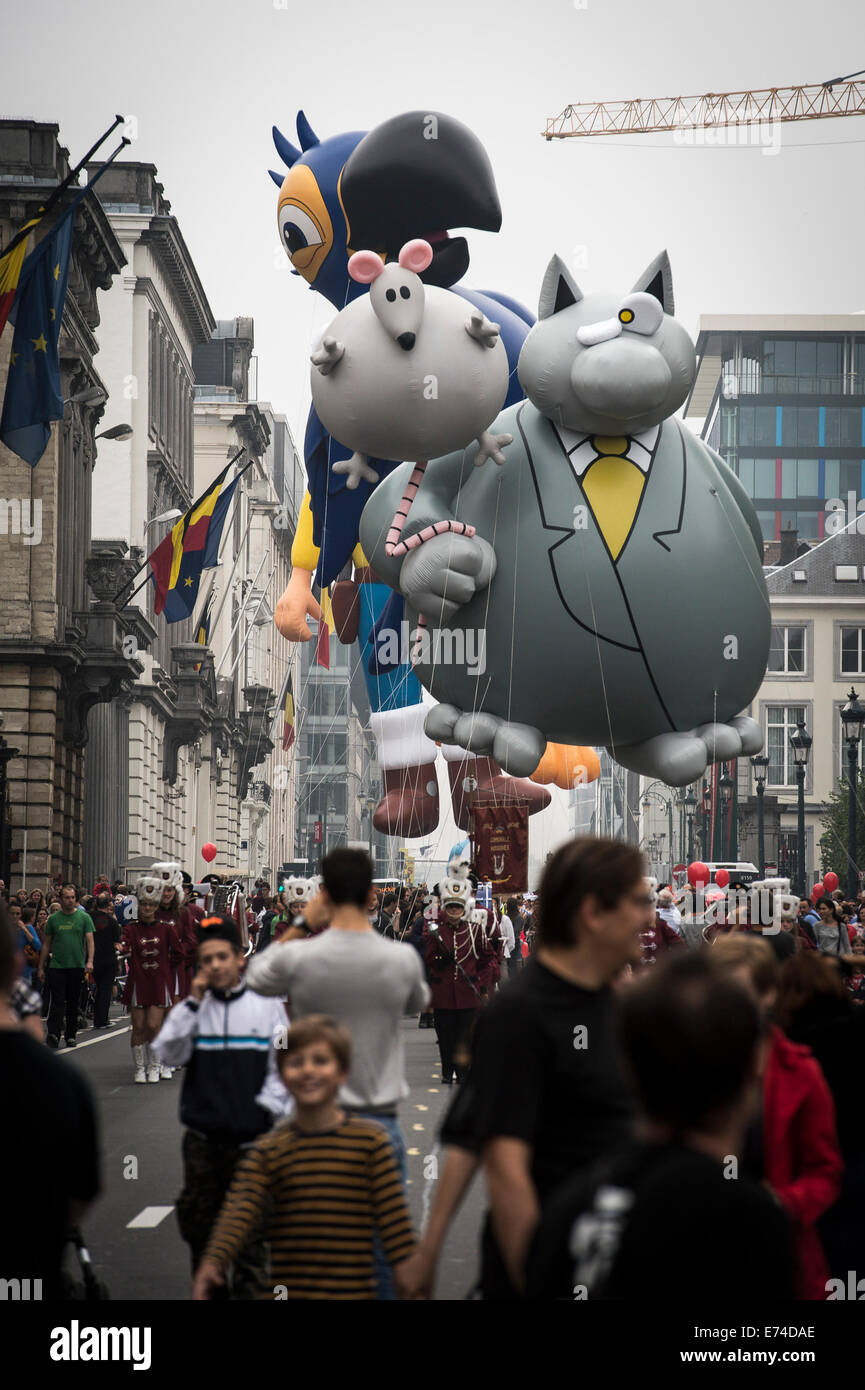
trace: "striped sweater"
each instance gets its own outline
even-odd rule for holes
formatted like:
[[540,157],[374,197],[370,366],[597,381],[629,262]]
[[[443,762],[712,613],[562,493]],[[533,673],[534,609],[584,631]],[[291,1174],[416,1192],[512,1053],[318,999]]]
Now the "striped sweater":
[[412,1254],[414,1239],[402,1185],[388,1137],[379,1125],[359,1118],[347,1117],[333,1130],[309,1134],[287,1123],[256,1141],[239,1165],[204,1254],[224,1271],[264,1223],[263,1236],[270,1244],[271,1278],[263,1297],[278,1299],[367,1300],[374,1298],[373,1234],[376,1228],[391,1266]]

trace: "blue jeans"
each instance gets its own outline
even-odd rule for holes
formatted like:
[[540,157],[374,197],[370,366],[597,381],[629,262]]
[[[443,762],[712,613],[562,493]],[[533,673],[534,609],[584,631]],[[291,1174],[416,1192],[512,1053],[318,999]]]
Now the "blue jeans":
[[[407,1156],[403,1137],[398,1119],[394,1116],[384,1115],[372,1112],[351,1111],[352,1114],[380,1125],[388,1136],[404,1188],[407,1176]],[[389,1263],[380,1238],[377,1232],[374,1238],[374,1260],[376,1283],[376,1298],[380,1301],[395,1301],[396,1297]]]

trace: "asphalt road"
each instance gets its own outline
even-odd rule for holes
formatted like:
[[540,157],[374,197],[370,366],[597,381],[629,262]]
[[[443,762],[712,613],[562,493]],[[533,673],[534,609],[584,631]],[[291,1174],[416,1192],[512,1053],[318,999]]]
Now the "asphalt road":
[[[83,1230],[97,1276],[107,1283],[113,1300],[187,1300],[191,1294],[188,1252],[178,1233],[173,1205],[182,1185],[178,1107],[184,1071],[156,1084],[134,1085],[128,1018],[113,1006],[111,1030],[94,1034],[91,1029],[79,1031],[77,1048],[55,1054],[84,1073],[95,1092],[100,1119],[103,1166],[103,1193],[84,1221]],[[410,1095],[402,1106],[400,1116],[409,1156],[409,1202],[416,1231],[420,1229],[435,1180],[436,1132],[452,1089],[439,1086],[434,1030],[418,1030],[415,1019],[403,1021]],[[484,1204],[483,1182],[477,1177],[451,1231],[440,1263],[435,1299],[458,1300],[467,1297],[476,1276],[479,1233]]]

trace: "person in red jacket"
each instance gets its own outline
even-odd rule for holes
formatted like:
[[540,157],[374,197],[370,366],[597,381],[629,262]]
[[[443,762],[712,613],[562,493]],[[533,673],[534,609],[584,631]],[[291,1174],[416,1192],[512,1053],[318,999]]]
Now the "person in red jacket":
[[[821,1070],[809,1047],[790,1041],[776,1025],[768,1028],[766,1056],[762,1086],[761,1165],[763,1181],[788,1214],[793,1227],[796,1253],[796,1298],[821,1301],[826,1298],[829,1269],[816,1224],[819,1218],[834,1205],[840,1192],[843,1166],[837,1137],[834,1100]],[[711,957],[749,986],[758,1000],[766,1023],[777,996],[778,962],[766,941],[755,935],[738,933],[715,940]]]
[[428,980],[431,988],[434,1022],[440,1054],[442,1084],[451,1085],[455,1075],[458,1083],[463,1081],[468,1071],[471,1038],[475,1021],[485,997],[484,992],[491,961],[495,958],[495,950],[482,925],[468,920],[467,913],[471,908],[471,884],[466,871],[461,873],[462,865],[439,885],[442,912],[437,920],[428,920],[424,928],[422,940]]

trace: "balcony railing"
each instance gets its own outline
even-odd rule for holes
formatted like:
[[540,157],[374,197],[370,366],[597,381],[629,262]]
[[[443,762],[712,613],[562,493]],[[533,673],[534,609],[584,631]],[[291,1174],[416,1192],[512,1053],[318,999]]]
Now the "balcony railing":
[[845,376],[795,375],[772,375],[753,370],[745,370],[738,374],[732,371],[721,371],[721,394],[724,399],[735,399],[742,396],[767,395],[849,396],[865,396],[865,375],[858,373],[849,373]]

